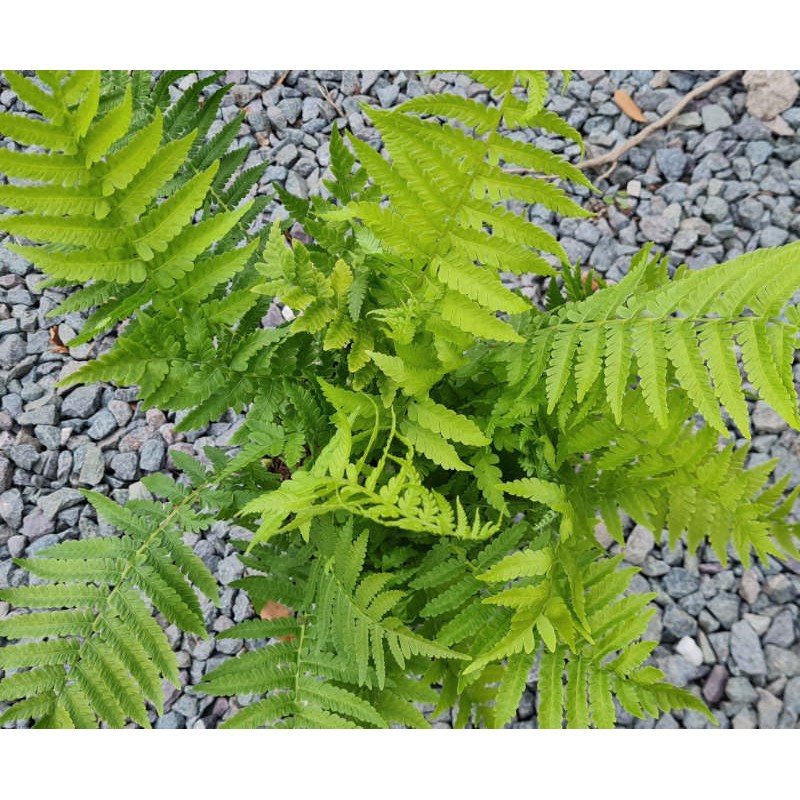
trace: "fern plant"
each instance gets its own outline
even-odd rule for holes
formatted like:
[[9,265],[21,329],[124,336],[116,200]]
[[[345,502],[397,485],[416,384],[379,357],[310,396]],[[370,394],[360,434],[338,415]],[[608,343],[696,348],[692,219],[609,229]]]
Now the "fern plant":
[[[649,660],[656,643],[643,641],[653,596],[628,591],[634,572],[601,549],[593,533],[599,517],[624,546],[620,509],[672,543],[685,534],[690,552],[707,540],[724,563],[731,543],[740,559],[799,556],[786,480],[770,483],[771,463],[745,470],[746,448],[733,448],[732,427],[748,435],[746,398],[761,396],[793,426],[800,426],[791,368],[800,318],[790,299],[800,284],[799,245],[760,251],[703,271],[675,270],[645,247],[619,285],[592,287],[552,235],[512,209],[538,204],[560,215],[588,216],[561,184],[592,186],[579,169],[517,135],[532,126],[580,143],[580,135],[544,106],[549,79],[540,71],[471,72],[492,94],[489,104],[452,95],[418,97],[389,112],[367,109],[386,154],[332,128],[330,197],[301,200],[276,187],[290,219],[254,230],[265,199],[249,200],[259,169],[240,170],[247,152],[231,149],[239,122],[206,136],[225,88],[200,99],[215,78],[197,82],[172,105],[167,88],[176,75],[41,72],[38,81],[7,72],[9,86],[42,117],[0,115],[0,133],[46,152],[0,151],[0,170],[27,183],[0,187],[0,202],[23,213],[2,216],[0,227],[31,242],[15,248],[63,284],[85,283],[59,310],[95,307],[78,342],[131,318],[111,349],[66,378],[63,385],[100,379],[139,387],[143,404],[184,412],[181,429],[199,428],[230,410],[246,413],[228,455],[209,448],[207,466],[172,451],[186,477],[178,482],[159,472],[144,481],[159,499],[118,505],[91,491],[87,499],[122,535],[57,545],[21,562],[42,584],[0,591],[21,612],[0,623],[0,637],[24,640],[0,649],[0,699],[15,702],[1,720],[34,719],[39,726],[148,724],[147,704],[160,711],[162,678],[175,681],[177,667],[153,611],[184,630],[205,633],[196,590],[216,601],[216,582],[179,536],[221,519],[234,521],[250,535],[236,543],[248,572],[238,583],[258,609],[280,608],[217,635],[245,639],[245,651],[205,675],[196,688],[211,695],[254,698],[225,727],[428,727],[432,716],[454,708],[456,725],[504,726],[512,718],[532,673],[537,675],[539,727],[614,727],[617,703],[636,718],[685,707],[711,715],[698,696],[669,684]],[[550,279],[545,310],[503,285],[501,272],[531,272]],[[296,318],[274,330],[260,324],[273,297],[295,310]],[[288,232],[297,223],[307,234],[301,242]]]

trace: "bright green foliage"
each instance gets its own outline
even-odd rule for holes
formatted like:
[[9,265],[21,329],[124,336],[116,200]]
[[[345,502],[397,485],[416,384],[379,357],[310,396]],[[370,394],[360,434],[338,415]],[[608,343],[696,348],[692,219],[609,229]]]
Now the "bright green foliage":
[[182,487],[161,473],[145,479],[146,484],[170,497],[170,504],[139,500],[122,507],[102,495],[89,491],[83,492],[101,516],[123,532],[121,536],[62,542],[31,558],[14,560],[43,581],[34,586],[0,590],[3,601],[36,609],[35,613],[9,616],[0,622],[0,637],[25,641],[0,648],[0,668],[13,671],[0,685],[0,699],[18,701],[0,718],[1,722],[37,717],[39,727],[95,727],[100,723],[121,728],[128,719],[149,728],[145,700],[149,700],[160,714],[163,710],[163,678],[179,686],[177,660],[163,631],[152,615],[153,608],[182,629],[207,638],[200,605],[193,585],[218,604],[217,583],[197,556],[181,541],[181,530],[203,530],[214,518],[192,509],[205,485]]
[[[250,232],[266,199],[247,200],[261,174],[234,145],[238,119],[207,135],[225,89],[210,89],[218,75],[197,82],[172,104],[168,85],[186,73],[165,73],[154,83],[148,73],[41,73],[45,86],[9,72],[9,84],[43,119],[0,115],[0,132],[47,153],[0,152],[0,170],[34,184],[0,187],[0,202],[24,213],[3,217],[2,228],[39,243],[17,248],[62,283],[87,282],[60,309],[97,307],[77,341],[84,341],[131,317],[113,347],[66,380],[137,384],[144,404],[185,411],[181,429],[200,428],[231,410],[246,413],[228,456],[207,448],[211,469],[173,451],[190,485],[156,474],[145,479],[149,490],[168,502],[131,501],[123,508],[96,494],[90,499],[122,536],[58,545],[23,563],[47,584],[4,591],[3,600],[41,610],[0,622],[0,637],[29,640],[0,649],[0,698],[17,700],[4,719],[37,719],[40,726],[147,723],[143,697],[159,707],[161,678],[175,678],[175,666],[150,607],[184,630],[204,633],[195,587],[213,600],[215,583],[179,539],[179,530],[198,530],[215,519],[234,521],[249,533],[238,545],[249,572],[238,582],[262,616],[220,634],[246,640],[244,651],[204,676],[198,688],[214,696],[253,696],[225,727],[428,727],[433,717],[453,708],[455,726],[504,726],[512,719],[531,675],[537,676],[539,727],[614,727],[616,702],[637,718],[681,707],[708,713],[697,696],[669,685],[650,660],[655,642],[643,642],[653,596],[629,593],[633,573],[601,550],[593,534],[599,517],[624,546],[620,509],[673,544],[684,535],[690,552],[707,541],[724,564],[731,545],[740,560],[798,557],[797,525],[788,521],[797,493],[770,479],[773,463],[746,469],[747,448],[736,449],[728,425],[748,433],[747,401],[757,394],[797,428],[800,424],[791,367],[800,316],[790,300],[800,284],[799,245],[752,253],[706,271],[671,270],[647,247],[635,256],[627,277],[612,287],[570,263],[556,238],[513,210],[536,203],[560,215],[587,216],[568,194],[568,183],[592,188],[580,170],[561,157],[523,141],[531,127],[580,143],[580,135],[544,106],[549,78],[539,71],[474,71],[492,95],[488,104],[454,95],[421,96],[392,111],[368,109],[387,156],[333,127],[328,198],[299,199],[276,189],[291,218]],[[502,284],[504,271],[549,276],[546,311]],[[261,323],[274,297],[294,310],[292,321],[270,330]]]

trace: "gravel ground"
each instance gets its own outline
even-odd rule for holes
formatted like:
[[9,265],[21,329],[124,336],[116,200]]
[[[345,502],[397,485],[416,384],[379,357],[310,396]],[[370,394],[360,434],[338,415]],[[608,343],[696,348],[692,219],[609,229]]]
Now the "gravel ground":
[[[76,489],[87,486],[121,501],[148,494],[139,478],[154,471],[174,469],[167,450],[173,446],[193,455],[208,444],[225,446],[231,433],[232,417],[190,434],[174,434],[175,415],[138,409],[135,390],[96,385],[56,391],[55,381],[109,346],[110,338],[60,354],[49,349],[52,325],[64,342],[81,329],[84,316],[45,317],[65,296],[55,289],[38,289],[42,276],[0,242],[0,587],[24,585],[29,578],[10,559],[33,554],[57,541],[108,532]],[[602,200],[577,192],[599,214],[589,221],[560,220],[534,209],[530,217],[559,236],[571,259],[593,266],[613,281],[621,279],[631,255],[649,239],[669,253],[670,262],[700,268],[763,246],[775,246],[797,239],[800,232],[800,100],[782,114],[782,123],[766,124],[750,113],[741,76],[694,102],[675,122],[627,153],[608,176],[597,182]],[[648,637],[661,640],[653,659],[671,681],[703,694],[723,728],[800,728],[799,563],[744,568],[736,559],[724,570],[708,547],[689,557],[680,543],[674,550],[658,546],[650,532],[631,524],[625,560],[641,568],[632,589],[658,593]],[[417,71],[229,71],[227,80],[236,84],[221,109],[218,127],[245,108],[247,120],[238,143],[254,146],[246,166],[267,163],[258,192],[268,192],[274,180],[298,196],[326,192],[320,181],[328,175],[331,125],[344,124],[368,142],[378,139],[358,108],[361,102],[387,108],[426,91],[448,90],[485,99],[483,88],[456,74],[419,75]],[[579,71],[564,94],[554,93],[548,105],[583,133],[590,156],[615,148],[642,127],[621,113],[611,97],[618,88],[628,91],[650,122],[665,113],[682,97],[715,72]],[[213,728],[234,711],[238,701],[200,697],[191,688],[204,673],[241,649],[239,641],[202,641],[173,627],[167,631],[180,663],[182,691],[170,689],[165,715],[154,724],[162,728]],[[778,475],[790,474],[790,487],[800,483],[800,439],[768,407],[751,404],[754,435],[751,465],[779,457]],[[220,525],[188,541],[225,586],[242,575],[242,566],[226,542],[226,529]],[[220,631],[254,615],[244,592],[224,588],[221,608],[204,607],[209,630]],[[618,709],[618,724],[623,727],[703,728],[706,718],[689,710],[642,722]],[[536,697],[532,689],[525,694],[513,727],[535,727]],[[547,137],[528,137],[577,161],[578,148]],[[530,298],[540,299],[541,285],[524,275],[519,283]],[[0,82],[0,106],[14,109],[15,95]],[[286,213],[273,201],[263,222]],[[783,75],[790,91],[800,71]],[[449,717],[434,722],[437,727],[450,727]],[[8,604],[0,602],[0,618],[9,612]]]

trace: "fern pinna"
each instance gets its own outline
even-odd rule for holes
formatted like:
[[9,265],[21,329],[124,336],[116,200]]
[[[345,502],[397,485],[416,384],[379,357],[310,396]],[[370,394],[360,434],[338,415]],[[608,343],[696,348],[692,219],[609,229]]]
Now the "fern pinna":
[[[539,727],[613,727],[617,703],[637,718],[680,707],[709,713],[694,693],[671,686],[648,660],[656,642],[643,642],[652,596],[629,593],[634,569],[622,569],[594,540],[597,518],[624,545],[620,510],[674,542],[685,535],[690,552],[707,540],[724,563],[731,542],[740,559],[799,556],[786,481],[770,483],[771,463],[744,470],[747,450],[723,443],[733,424],[746,435],[749,386],[796,427],[800,422],[791,370],[799,316],[790,299],[800,283],[797,245],[757,252],[700,272],[674,270],[645,247],[619,285],[592,287],[552,235],[512,209],[538,204],[560,215],[587,216],[561,184],[592,185],[564,159],[525,141],[525,131],[535,128],[580,142],[579,134],[544,106],[549,78],[540,71],[471,72],[487,88],[490,103],[448,94],[416,98],[392,111],[366,110],[382,138],[385,155],[333,127],[328,198],[299,199],[275,188],[291,218],[252,231],[265,199],[248,200],[259,170],[240,170],[247,153],[232,148],[237,121],[206,137],[223,89],[199,80],[172,105],[166,87],[183,73],[164,73],[154,85],[146,73],[41,73],[39,82],[9,72],[9,84],[43,119],[0,115],[0,133],[51,152],[0,151],[0,169],[36,184],[0,187],[0,202],[24,213],[3,217],[2,228],[37,243],[17,248],[61,282],[90,282],[66,300],[61,309],[97,307],[79,338],[81,342],[132,316],[113,348],[64,381],[104,380],[139,386],[143,403],[186,412],[182,428],[199,428],[230,409],[247,412],[227,456],[209,449],[210,468],[174,453],[187,479],[150,475],[146,486],[164,501],[131,501],[123,508],[90,492],[96,510],[122,531],[121,537],[60,544],[23,563],[48,584],[4,591],[14,605],[56,610],[14,615],[0,625],[3,637],[43,640],[3,647],[0,698],[16,701],[4,719],[38,719],[38,725],[147,724],[144,698],[159,708],[158,682],[175,671],[151,607],[183,629],[203,632],[195,588],[214,600],[215,585],[178,534],[231,518],[252,534],[238,545],[248,572],[238,583],[259,610],[279,605],[283,613],[241,623],[220,635],[245,639],[245,651],[204,676],[197,688],[209,694],[253,698],[225,727],[426,727],[437,714],[455,708],[455,725],[503,726],[512,718],[531,675],[537,675]],[[501,272],[532,272],[550,279],[545,311],[504,285]],[[274,297],[296,311],[293,321],[268,330],[260,322]]]

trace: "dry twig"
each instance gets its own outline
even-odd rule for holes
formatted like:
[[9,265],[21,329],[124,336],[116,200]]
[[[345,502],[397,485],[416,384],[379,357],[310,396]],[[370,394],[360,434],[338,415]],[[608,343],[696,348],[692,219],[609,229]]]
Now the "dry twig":
[[740,74],[744,70],[731,70],[722,73],[688,93],[668,112],[662,117],[646,126],[638,133],[610,152],[600,156],[580,162],[575,166],[579,169],[584,170],[592,169],[609,163],[614,165],[622,155],[642,142],[656,131],[666,126],[674,119],[695,99]]

